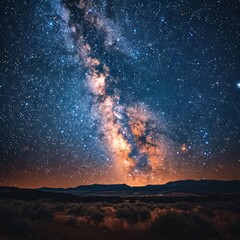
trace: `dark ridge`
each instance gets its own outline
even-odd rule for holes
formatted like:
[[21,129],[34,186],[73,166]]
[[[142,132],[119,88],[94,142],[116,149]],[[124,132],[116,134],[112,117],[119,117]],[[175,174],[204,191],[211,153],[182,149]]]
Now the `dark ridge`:
[[102,184],[82,185],[75,188],[49,188],[45,187],[37,189],[22,189],[14,187],[0,187],[0,197],[12,196],[16,195],[23,199],[28,198],[32,198],[36,199],[41,198],[65,198],[72,199],[80,197],[154,197],[177,196],[200,196],[221,195],[240,194],[240,181],[236,180],[229,181],[207,180],[202,180],[198,181],[192,180],[186,180],[182,181],[171,182],[161,185],[151,185],[136,187],[131,187],[125,184]]
[[240,181],[236,180],[229,181],[209,180],[202,180],[198,181],[192,180],[180,180],[182,181],[171,182],[161,185],[151,185],[136,187],[131,187],[125,184],[102,184],[82,185],[75,188],[69,188],[65,189],[61,188],[42,188],[38,190],[49,192],[56,192],[67,193],[76,195],[81,196],[151,196],[156,195],[179,194],[193,194],[200,195],[219,194],[240,193]]

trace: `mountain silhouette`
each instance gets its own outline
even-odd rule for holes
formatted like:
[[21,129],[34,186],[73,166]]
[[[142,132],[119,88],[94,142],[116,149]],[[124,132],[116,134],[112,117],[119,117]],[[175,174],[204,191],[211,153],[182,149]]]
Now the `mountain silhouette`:
[[236,180],[227,181],[211,180],[202,180],[198,181],[192,180],[182,180],[180,181],[171,182],[161,185],[151,185],[136,187],[132,187],[125,184],[102,184],[82,185],[75,188],[41,188],[38,190],[45,192],[51,192],[60,193],[71,194],[79,196],[153,196],[158,195],[191,194],[199,195],[220,194],[227,194],[240,193],[240,181]]

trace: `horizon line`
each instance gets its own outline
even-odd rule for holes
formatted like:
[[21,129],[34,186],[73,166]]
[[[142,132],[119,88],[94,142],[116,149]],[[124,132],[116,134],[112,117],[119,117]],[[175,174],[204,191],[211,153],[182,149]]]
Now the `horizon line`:
[[131,187],[139,187],[154,186],[165,185],[169,183],[180,182],[189,181],[193,181],[197,182],[202,181],[220,181],[225,182],[236,181],[240,181],[240,179],[208,179],[202,178],[204,179],[182,179],[173,181],[169,181],[164,183],[148,184],[144,185],[132,185],[125,183],[93,183],[85,184],[69,187],[50,187],[46,186],[34,187],[23,187],[15,185],[4,185],[0,184],[0,187],[18,188],[23,189],[34,189],[51,188],[59,188],[66,189],[73,188],[77,188],[81,186],[85,186],[102,185],[108,186],[115,185],[125,185]]

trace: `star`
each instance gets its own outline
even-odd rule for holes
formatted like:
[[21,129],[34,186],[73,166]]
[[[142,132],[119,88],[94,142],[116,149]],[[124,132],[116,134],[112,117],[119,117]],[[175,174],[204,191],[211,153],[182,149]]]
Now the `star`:
[[240,88],[240,82],[239,80],[236,84],[236,86],[239,90]]

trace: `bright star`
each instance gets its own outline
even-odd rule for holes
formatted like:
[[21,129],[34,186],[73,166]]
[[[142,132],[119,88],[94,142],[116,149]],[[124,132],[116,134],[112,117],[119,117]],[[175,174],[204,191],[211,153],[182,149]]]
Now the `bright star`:
[[239,80],[236,84],[237,88],[240,89],[240,82]]

